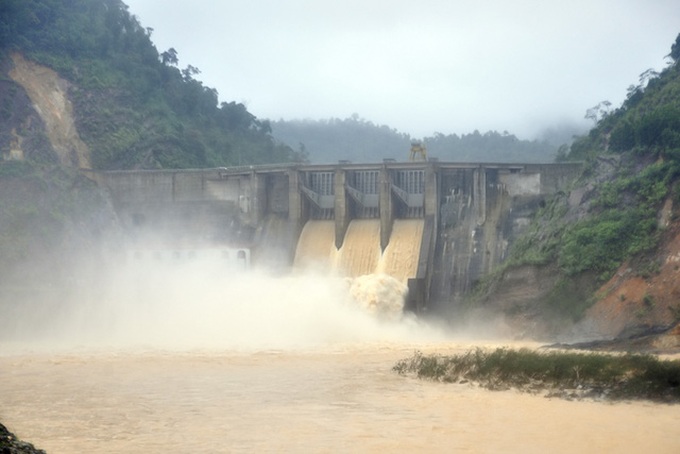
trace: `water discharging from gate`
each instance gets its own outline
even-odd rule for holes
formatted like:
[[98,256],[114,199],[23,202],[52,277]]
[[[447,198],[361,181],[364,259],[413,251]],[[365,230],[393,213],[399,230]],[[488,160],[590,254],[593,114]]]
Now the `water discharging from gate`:
[[350,277],[374,274],[387,274],[405,284],[408,279],[416,276],[424,224],[423,219],[411,219],[395,220],[390,240],[385,250],[381,252],[380,243],[380,221],[372,220],[354,220],[349,224],[342,247],[338,250],[335,246],[335,226],[334,221],[311,220],[306,223],[298,242],[295,259],[295,268],[329,270]]

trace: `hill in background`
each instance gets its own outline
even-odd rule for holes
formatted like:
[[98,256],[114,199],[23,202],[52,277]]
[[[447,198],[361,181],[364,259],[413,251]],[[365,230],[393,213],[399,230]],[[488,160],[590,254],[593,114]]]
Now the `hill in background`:
[[[276,139],[303,154],[313,163],[331,163],[340,160],[347,160],[358,163],[379,162],[386,158],[403,161],[408,159],[412,139],[409,134],[403,133],[384,125],[377,125],[356,115],[343,119],[334,118],[326,120],[280,120],[271,122],[272,134]],[[557,156],[559,144],[545,140],[521,140],[507,132],[500,133],[493,131],[482,133],[475,131],[468,134],[438,134],[418,140],[426,145],[429,157],[444,161],[463,162],[553,162]]]

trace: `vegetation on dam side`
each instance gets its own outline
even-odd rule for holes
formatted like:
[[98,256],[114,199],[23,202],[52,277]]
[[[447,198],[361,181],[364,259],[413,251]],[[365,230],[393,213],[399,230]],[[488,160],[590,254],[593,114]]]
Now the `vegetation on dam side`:
[[585,171],[568,191],[558,193],[539,210],[525,236],[514,244],[504,265],[480,284],[468,303],[475,307],[499,308],[499,301],[503,300],[501,309],[520,330],[539,337],[558,332],[578,338],[609,337],[638,334],[649,329],[669,328],[680,321],[680,277],[679,273],[680,241],[680,67],[680,34],[669,54],[669,65],[659,73],[649,70],[640,75],[640,85],[629,87],[627,98],[619,108],[611,109],[610,103],[602,103],[588,112],[598,123],[587,135],[577,139],[559,160],[585,160]]

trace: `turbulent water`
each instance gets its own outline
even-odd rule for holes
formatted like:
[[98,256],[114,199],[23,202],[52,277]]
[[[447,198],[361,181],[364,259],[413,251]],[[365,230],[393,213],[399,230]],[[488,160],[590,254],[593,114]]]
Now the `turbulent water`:
[[[94,283],[82,283],[51,298],[44,295],[23,303],[16,312],[6,312],[0,339],[0,421],[16,434],[50,453],[263,452],[593,452],[680,452],[680,414],[674,406],[640,403],[571,402],[512,392],[489,392],[468,384],[439,384],[398,375],[390,370],[397,361],[417,351],[447,353],[462,352],[473,345],[454,333],[402,314],[404,285],[400,280],[383,274],[349,277],[323,273],[296,272],[283,276],[228,270],[218,263],[157,264],[153,266],[123,266]],[[468,329],[480,337],[474,345],[496,345],[479,340],[493,334],[493,325]]]
[[395,219],[389,242],[383,252],[380,246],[380,221],[373,219],[364,219],[350,221],[341,249],[335,249],[335,221],[308,221],[303,230],[296,251],[295,264],[298,269],[330,269],[341,275],[352,277],[375,274],[387,274],[404,283],[408,279],[416,275],[424,224],[423,219]]

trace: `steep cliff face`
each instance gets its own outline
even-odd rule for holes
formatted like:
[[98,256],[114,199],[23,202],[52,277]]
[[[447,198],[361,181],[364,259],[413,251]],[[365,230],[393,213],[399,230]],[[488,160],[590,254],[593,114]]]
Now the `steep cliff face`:
[[[654,261],[659,265],[652,270],[640,269],[628,261],[622,265],[611,279],[601,286],[593,286],[594,276],[585,275],[575,278],[568,287],[561,290],[557,298],[569,299],[574,296],[587,306],[592,304],[578,320],[572,321],[554,313],[549,301],[555,298],[553,294],[561,278],[559,270],[554,266],[523,265],[505,270],[497,285],[484,299],[484,307],[496,313],[502,313],[513,334],[517,336],[545,340],[562,340],[570,342],[633,337],[656,332],[661,333],[677,325],[680,318],[680,222],[676,221],[669,225],[658,250],[654,254]],[[658,349],[680,348],[680,336],[664,337],[653,345]]]
[[57,162],[57,156],[46,134],[45,124],[33,105],[25,90],[7,75],[13,67],[11,59],[0,60],[0,71],[4,77],[0,77],[0,152],[3,160],[20,160],[29,159],[36,162]]
[[71,273],[76,265],[81,269],[92,267],[107,254],[105,250],[116,250],[111,242],[119,236],[117,217],[108,198],[96,184],[79,173],[76,169],[89,167],[89,150],[79,137],[73,118],[73,109],[68,97],[69,84],[53,71],[28,61],[18,53],[2,62],[1,68],[6,77],[0,78],[0,148],[4,163],[0,171],[0,282],[0,302],[14,298],[12,289],[24,285],[39,286],[76,279]]
[[654,269],[642,270],[629,262],[624,263],[612,278],[597,290],[598,301],[586,312],[584,320],[575,326],[574,333],[591,338],[611,338],[624,335],[635,335],[648,330],[668,328],[680,320],[680,222],[674,221],[666,228],[660,246],[653,255]]
[[[19,54],[12,54],[11,59],[11,68],[7,73],[19,88],[9,85],[3,91],[3,102],[11,105],[10,117],[5,129],[9,129],[9,143],[2,144],[5,159],[22,159],[38,153],[49,157],[53,152],[59,164],[67,167],[82,168],[90,168],[90,151],[78,134],[73,116],[73,109],[68,93],[70,85],[53,70],[29,61]],[[49,143],[30,144],[36,135],[46,137]]]
[[[619,156],[601,156],[590,167],[590,175],[569,191],[557,195],[550,208],[535,220],[524,258],[503,268],[487,282],[486,290],[476,297],[476,305],[492,312],[502,314],[515,335],[545,340],[588,341],[599,339],[629,338],[645,334],[669,331],[680,321],[680,219],[673,182],[650,180],[657,188],[669,184],[668,195],[657,206],[653,246],[630,256],[613,273],[603,273],[593,269],[569,274],[566,270],[563,247],[572,226],[590,222],[600,213],[603,195],[621,179],[621,173],[640,175],[644,170],[664,163],[629,155],[623,158]],[[649,348],[670,349],[680,348],[680,337],[673,335],[650,341]],[[613,256],[618,243],[596,236],[586,238],[591,249],[600,248],[604,241]],[[607,274],[612,274],[604,283],[601,278]],[[642,185],[635,185],[636,191],[643,191]],[[584,255],[583,262],[592,259]],[[625,202],[627,195],[619,194]]]

